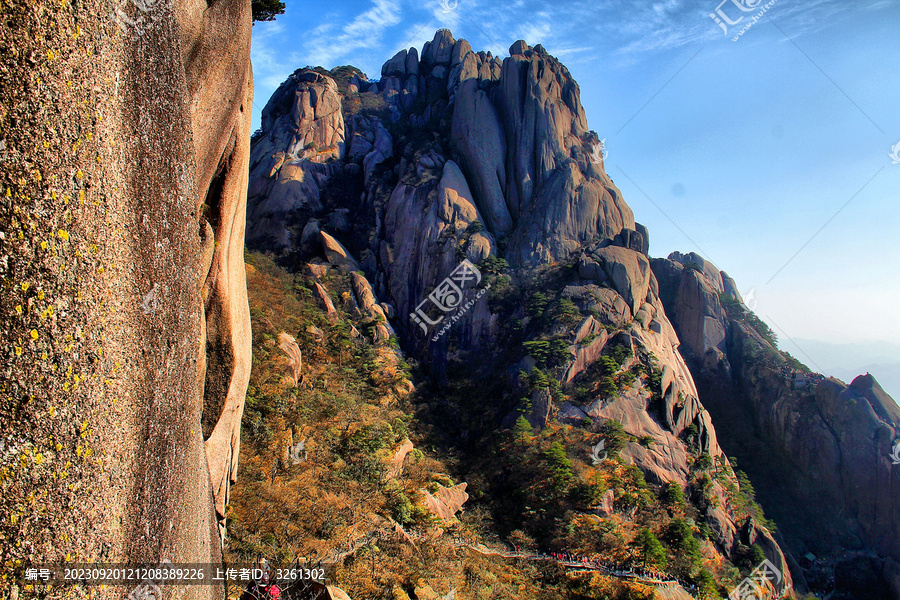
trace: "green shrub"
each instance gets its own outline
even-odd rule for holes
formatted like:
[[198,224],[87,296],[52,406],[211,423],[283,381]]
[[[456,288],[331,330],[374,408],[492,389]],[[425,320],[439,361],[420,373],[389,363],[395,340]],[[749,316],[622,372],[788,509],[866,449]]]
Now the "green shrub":
[[692,270],[698,272],[702,274],[703,270],[702,266],[698,263],[693,261],[690,261],[683,264],[684,268],[688,270]]
[[697,457],[693,464],[693,468],[697,471],[703,472],[707,471],[711,469],[713,465],[713,461],[709,454],[704,453]]
[[571,357],[569,342],[564,338],[555,338],[551,340],[534,340],[523,343],[523,348],[525,353],[533,357],[540,365],[555,366],[563,364]]
[[283,14],[285,10],[285,4],[279,0],[252,0],[251,5],[252,21],[273,21],[277,15]]
[[558,442],[553,442],[550,447],[544,454],[544,458],[547,468],[551,487],[558,492],[562,492],[566,490],[570,484],[574,475],[572,469],[572,463],[568,458],[562,445]]
[[685,505],[685,500],[683,491],[680,485],[676,482],[669,482],[664,485],[660,493],[660,500],[665,507],[676,509],[683,509]]
[[619,387],[613,377],[609,376],[603,376],[599,382],[599,391],[602,398],[610,398],[617,395],[619,391]]
[[514,438],[519,441],[528,441],[532,436],[532,427],[526,418],[521,414],[517,419],[514,426],[513,431]]
[[631,439],[630,435],[624,431],[622,423],[616,420],[610,419],[604,422],[599,428],[599,433],[605,441],[605,448],[610,455],[618,452],[625,448],[627,444]]
[[549,304],[550,300],[547,295],[541,292],[534,292],[528,299],[526,303],[526,314],[533,317],[538,317],[542,315]]
[[[510,268],[507,261],[494,255],[490,255],[478,264],[479,270],[484,274],[499,274]],[[476,220],[473,224],[478,223]],[[472,225],[469,226],[471,229]]]
[[581,322],[582,317],[581,313],[575,304],[568,298],[561,298],[556,304],[553,311],[553,318],[563,325],[570,326],[574,326]]
[[665,529],[664,540],[673,551],[674,556],[671,567],[676,574],[684,578],[691,577],[702,567],[703,559],[699,541],[695,538],[692,529],[684,520],[679,518],[672,521]]
[[413,522],[413,511],[414,507],[412,503],[405,493],[399,492],[393,499],[391,510],[392,518],[398,523],[402,525],[407,525]]
[[702,600],[711,600],[720,598],[716,586],[714,577],[709,571],[702,567],[694,579],[694,581],[698,588],[699,596]]
[[636,550],[644,565],[651,566],[661,569],[665,568],[667,561],[667,555],[664,546],[648,527],[640,530],[635,541]]
[[573,486],[571,494],[573,502],[587,510],[593,507],[601,500],[608,490],[605,481],[599,473],[592,476],[589,481],[579,481]]
[[484,226],[478,219],[474,220],[467,226],[466,231],[469,235],[475,234],[484,231]]

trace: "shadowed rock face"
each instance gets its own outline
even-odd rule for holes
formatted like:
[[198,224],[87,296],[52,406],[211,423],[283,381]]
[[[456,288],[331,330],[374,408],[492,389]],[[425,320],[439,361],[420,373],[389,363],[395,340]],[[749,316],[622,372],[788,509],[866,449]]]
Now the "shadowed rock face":
[[[229,486],[236,474],[240,420],[250,365],[250,326],[243,261],[243,245],[252,80],[249,58],[251,22],[249,2],[224,1],[157,4],[138,27],[116,27],[107,4],[40,2],[38,7],[9,6],[17,24],[2,33],[3,49],[18,48],[49,58],[40,64],[24,64],[4,92],[3,106],[41,96],[29,82],[38,78],[55,96],[52,111],[2,112],[2,131],[23,131],[23,138],[6,140],[17,156],[3,167],[0,186],[7,193],[0,215],[4,281],[18,279],[19,298],[3,298],[2,314],[15,314],[16,303],[25,307],[6,334],[22,340],[19,363],[10,360],[0,382],[8,399],[0,409],[3,430],[16,429],[41,456],[42,472],[16,475],[18,493],[42,495],[49,511],[40,519],[22,521],[20,551],[4,540],[3,561],[17,557],[42,562],[62,562],[68,553],[81,562],[215,562],[221,559],[220,533]],[[45,243],[15,243],[11,217],[34,212],[34,231]],[[4,491],[0,506],[3,513],[18,500]],[[54,48],[33,32],[53,30]],[[42,164],[40,178],[29,174],[31,164]],[[221,592],[210,585],[203,597]]]
[[900,409],[869,374],[857,377],[849,386],[839,380],[822,378],[793,366],[745,320],[723,308],[723,301],[741,302],[731,279],[699,256],[674,253],[667,259],[654,259],[651,264],[660,284],[660,295],[676,327],[702,396],[718,425],[727,452],[738,457],[742,468],[752,476],[758,495],[770,517],[775,519],[793,555],[829,555],[837,547],[874,550],[882,556],[886,582],[897,577],[896,561],[900,559],[900,504],[896,468],[890,456],[900,421]]

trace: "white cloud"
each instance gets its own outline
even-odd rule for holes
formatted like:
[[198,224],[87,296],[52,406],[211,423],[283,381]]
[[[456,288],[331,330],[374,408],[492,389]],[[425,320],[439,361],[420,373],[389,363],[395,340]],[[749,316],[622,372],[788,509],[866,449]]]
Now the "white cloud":
[[320,26],[313,31],[310,40],[304,44],[307,60],[310,64],[331,65],[337,60],[363,49],[372,49],[380,47],[385,30],[401,22],[401,8],[399,0],[372,0],[373,7],[359,15],[335,34],[330,26],[324,29]]
[[517,30],[517,37],[524,40],[530,45],[535,45],[540,44],[544,45],[551,44],[554,37],[550,23],[546,21],[540,24],[534,23],[526,23]]
[[415,47],[420,50],[423,47],[424,43],[433,40],[435,28],[435,20],[432,19],[424,23],[417,23],[407,28],[402,37],[405,41],[389,51],[384,60],[386,60],[401,50]]

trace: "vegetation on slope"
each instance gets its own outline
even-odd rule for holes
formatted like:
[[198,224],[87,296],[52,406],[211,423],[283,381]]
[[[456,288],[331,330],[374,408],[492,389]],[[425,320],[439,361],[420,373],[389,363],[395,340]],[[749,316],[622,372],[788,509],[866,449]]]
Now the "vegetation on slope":
[[[579,428],[552,421],[537,434],[523,418],[499,436],[495,425],[508,407],[496,377],[456,362],[446,387],[438,387],[420,372],[418,389],[410,393],[410,369],[398,358],[393,342],[375,344],[366,333],[371,324],[354,314],[347,277],[332,270],[319,280],[330,292],[338,314],[329,319],[321,309],[312,277],[288,274],[262,255],[248,255],[248,275],[254,332],[254,369],[245,409],[241,474],[230,509],[230,553],[233,560],[249,560],[261,555],[278,562],[326,563],[331,580],[357,598],[428,597],[425,586],[442,594],[459,589],[461,597],[652,598],[652,589],[600,573],[567,574],[553,562],[533,562],[482,555],[457,543],[535,552],[561,552],[600,560],[610,568],[639,570],[695,586],[700,598],[717,598],[754,567],[759,547],[741,549],[733,566],[716,552],[703,516],[711,506],[708,488],[717,480],[727,489],[729,508],[742,517],[763,518],[745,478],[739,489],[730,467],[700,452],[696,427],[684,432],[685,443],[695,452],[688,493],[676,484],[651,486],[638,468],[628,465],[617,454],[629,442],[652,443],[628,434],[616,420]],[[622,346],[612,346],[571,398],[603,389],[604,373],[614,373],[612,394],[639,378],[652,389],[660,375],[649,356],[622,370],[631,357]],[[525,290],[534,327],[513,325],[519,341],[551,332],[559,323],[579,320],[578,308],[545,285],[542,292]],[[471,497],[458,519],[443,523],[426,510],[423,493],[465,479]],[[275,341],[282,330],[295,336],[304,356],[303,377],[297,387],[285,376],[285,356]],[[389,461],[407,436],[415,445],[398,476],[390,474]],[[558,374],[550,346],[540,368],[528,375],[548,385]],[[606,442],[606,458],[594,464],[588,450],[602,438]],[[302,457],[296,463],[290,456],[291,447],[303,441]],[[567,267],[556,267],[558,288],[568,280]],[[502,277],[503,266],[488,276]]]
[[[288,274],[260,254],[246,256],[254,339],[254,363],[242,430],[241,471],[229,508],[228,560],[243,563],[262,556],[275,563],[299,562],[325,565],[329,579],[357,600],[372,598],[427,598],[431,592],[444,596],[454,589],[464,598],[652,598],[650,587],[598,575],[565,576],[565,570],[552,562],[507,559],[452,544],[454,539],[495,548],[504,545],[481,508],[444,523],[425,509],[424,493],[456,482],[448,473],[458,471],[455,455],[442,443],[441,434],[412,415],[441,400],[436,396],[411,393],[409,367],[397,357],[393,342],[374,343],[366,332],[371,324],[353,312],[347,276],[331,271],[319,280],[329,291],[338,314],[329,319],[321,307],[312,277]],[[278,333],[294,335],[303,355],[302,378],[296,387],[290,379],[286,355],[278,347]],[[398,476],[391,473],[390,461],[406,436],[415,444]],[[487,488],[473,489],[470,483],[469,492],[483,496]],[[567,474],[560,472],[561,487]]]

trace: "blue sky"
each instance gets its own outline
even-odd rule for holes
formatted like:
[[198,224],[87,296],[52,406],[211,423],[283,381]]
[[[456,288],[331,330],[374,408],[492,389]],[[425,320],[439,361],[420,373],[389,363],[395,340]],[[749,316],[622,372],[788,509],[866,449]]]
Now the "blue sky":
[[[900,188],[900,167],[888,157],[900,137],[900,0],[778,0],[736,42],[731,39],[768,2],[758,0],[671,0],[637,3],[614,0],[578,0],[489,2],[482,0],[372,0],[287,2],[287,12],[273,23],[257,23],[252,34],[255,85],[254,128],[259,124],[259,110],[287,75],[300,66],[353,64],[377,79],[382,64],[402,47],[420,46],[444,26],[473,45],[503,57],[516,39],[539,43],[565,63],[579,83],[590,126],[605,140],[609,153],[605,166],[640,221],[651,229],[651,255],[664,256],[674,250],[699,252],[734,277],[745,296],[752,290],[756,309],[801,361],[817,362],[791,343],[792,338],[867,345],[876,342],[900,344],[900,217],[897,210]],[[731,21],[747,16],[725,34],[709,15],[719,8]]]

